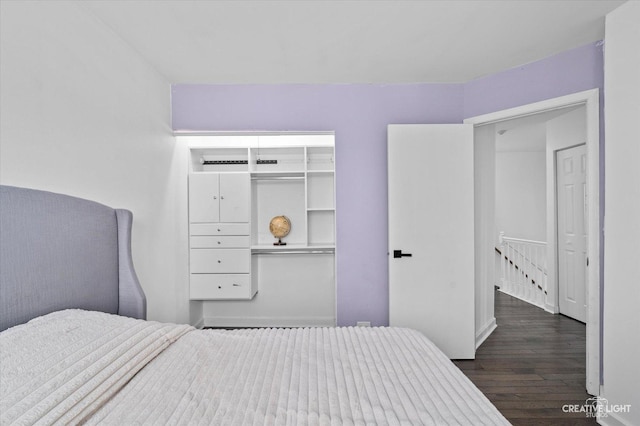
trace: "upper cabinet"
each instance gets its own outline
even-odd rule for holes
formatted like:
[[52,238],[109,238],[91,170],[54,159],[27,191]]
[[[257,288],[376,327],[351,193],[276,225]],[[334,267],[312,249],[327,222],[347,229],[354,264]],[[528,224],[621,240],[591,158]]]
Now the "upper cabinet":
[[222,222],[249,222],[250,212],[249,192],[250,188],[250,177],[248,173],[226,173],[205,172],[192,174],[189,179],[189,215],[191,223]]

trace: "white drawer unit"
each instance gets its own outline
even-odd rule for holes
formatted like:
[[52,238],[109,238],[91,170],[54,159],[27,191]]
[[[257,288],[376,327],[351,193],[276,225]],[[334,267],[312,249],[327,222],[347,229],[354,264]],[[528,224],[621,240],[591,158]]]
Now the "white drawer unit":
[[190,285],[190,298],[194,300],[208,300],[251,299],[257,291],[251,289],[251,278],[250,223],[217,223],[190,223],[190,270],[191,274]]
[[250,238],[248,235],[244,236],[216,236],[194,235],[190,237],[190,244],[192,249],[213,248],[245,248],[250,246]]
[[190,231],[191,235],[206,235],[210,236],[217,235],[250,235],[250,227],[249,223],[192,223],[190,226]]
[[250,249],[191,249],[190,270],[192,274],[207,273],[221,274],[224,273],[250,273],[251,261]]
[[252,288],[250,274],[191,274],[190,298],[195,300],[218,299],[226,300],[239,299],[250,299],[256,294],[257,288]]

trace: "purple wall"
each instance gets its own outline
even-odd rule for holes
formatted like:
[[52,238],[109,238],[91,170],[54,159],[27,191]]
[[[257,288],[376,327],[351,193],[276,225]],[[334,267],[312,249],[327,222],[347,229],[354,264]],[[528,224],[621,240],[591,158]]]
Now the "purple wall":
[[522,66],[504,71],[466,83],[464,87],[464,117],[467,118],[570,94],[595,88],[603,88],[604,83],[603,74],[604,67],[602,42],[597,42],[577,48]]
[[211,85],[181,84],[172,86],[172,121],[174,130],[247,131],[336,131],[337,229],[337,309],[338,325],[354,325],[356,321],[371,321],[372,325],[388,325],[387,207],[386,152],[387,125],[409,123],[460,123],[464,118],[603,86],[602,48],[596,44],[590,44],[531,64],[463,84],[317,85]]
[[395,123],[456,123],[462,121],[463,101],[462,85],[427,84],[376,85],[173,85],[172,92],[173,129],[181,130],[335,131],[336,142],[337,222],[337,316],[339,325],[355,325],[355,321],[371,321],[372,325],[388,325],[387,205],[386,156],[387,124]]

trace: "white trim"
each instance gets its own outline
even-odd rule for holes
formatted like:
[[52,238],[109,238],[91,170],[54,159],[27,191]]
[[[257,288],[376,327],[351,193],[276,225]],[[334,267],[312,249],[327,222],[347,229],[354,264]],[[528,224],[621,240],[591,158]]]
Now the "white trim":
[[298,135],[335,135],[335,131],[257,131],[206,131],[184,130],[175,130],[172,132],[174,136],[246,136],[246,135],[263,136]]
[[[597,418],[597,423],[601,425],[610,426],[633,426],[618,418],[620,417],[614,414],[616,413],[608,413],[608,417],[601,417]],[[606,397],[605,388],[602,384],[600,387],[600,396]]]
[[[547,241],[541,241],[524,239],[509,237],[501,236],[504,241],[512,242],[516,242],[529,244],[538,245],[547,245]],[[505,233],[501,233],[502,236]]]
[[559,314],[559,311],[558,306],[549,303],[545,303],[544,307],[542,308],[546,311],[553,314]]
[[228,317],[206,317],[203,319],[205,327],[335,327],[336,323],[335,318],[331,317]]
[[597,418],[597,423],[601,425],[608,426],[632,426],[631,424],[627,423],[621,419],[614,413],[608,413],[607,417],[601,417]]
[[560,97],[537,102],[530,104],[495,112],[468,118],[462,122],[472,124],[474,127],[481,126],[533,115],[544,112],[567,108],[573,106],[583,105],[598,99],[598,88],[576,93]]
[[[587,117],[587,190],[589,195],[588,206],[589,223],[588,242],[588,251],[589,265],[587,273],[587,310],[586,343],[587,355],[586,362],[587,390],[590,394],[599,395],[600,372],[600,288],[600,205],[600,171],[599,88],[581,92],[517,107],[465,119],[464,123],[472,124],[476,127],[578,105],[585,105]],[[553,300],[553,306],[557,306],[556,278],[549,273],[549,292]],[[548,266],[557,263],[554,250],[548,250],[548,255],[555,258],[549,258]]]
[[268,134],[264,132],[246,132],[243,134],[236,132],[228,132],[224,133],[216,132],[208,132],[210,133],[186,134],[175,134],[176,143],[187,145],[190,149],[204,148],[262,148],[285,147],[327,147],[334,146],[335,136],[333,132],[321,133],[310,133],[302,134],[294,133],[284,134],[280,133]]
[[482,329],[476,333],[476,349],[486,340],[497,327],[496,320],[494,316],[490,321],[488,321]]
[[588,202],[588,218],[589,224],[588,243],[588,254],[589,262],[587,282],[587,331],[586,335],[587,355],[586,363],[587,369],[587,391],[593,394],[599,391],[600,380],[601,320],[600,304],[601,299],[600,266],[600,241],[601,235],[600,212],[600,156],[599,93],[597,89],[592,91],[591,95],[586,102],[587,124],[587,192],[590,198]]

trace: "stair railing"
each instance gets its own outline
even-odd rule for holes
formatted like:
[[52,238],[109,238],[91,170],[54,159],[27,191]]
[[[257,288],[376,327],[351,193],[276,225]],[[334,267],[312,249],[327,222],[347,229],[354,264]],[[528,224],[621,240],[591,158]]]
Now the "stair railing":
[[505,236],[504,232],[500,232],[499,237],[500,269],[500,291],[542,308],[544,308],[547,294],[547,246],[546,242],[509,237]]

